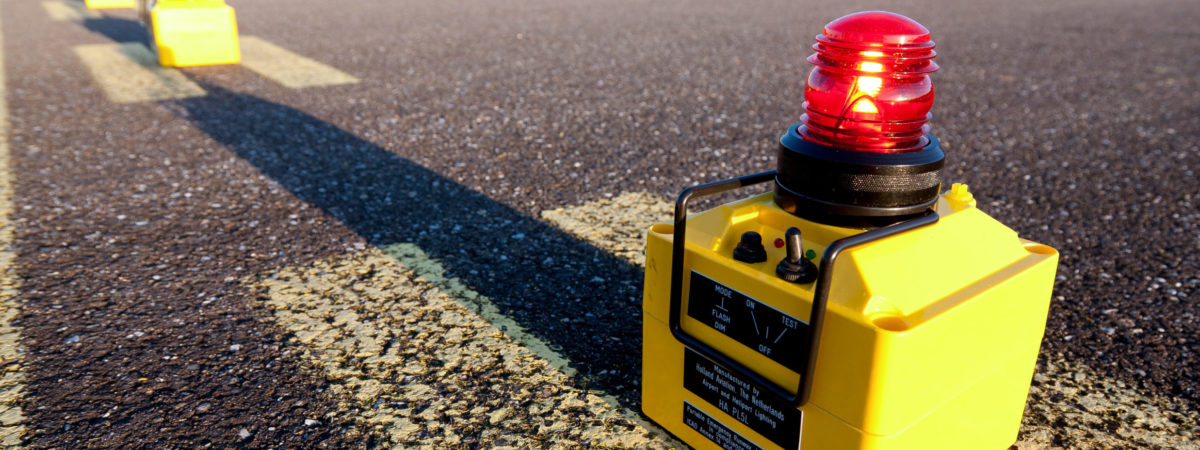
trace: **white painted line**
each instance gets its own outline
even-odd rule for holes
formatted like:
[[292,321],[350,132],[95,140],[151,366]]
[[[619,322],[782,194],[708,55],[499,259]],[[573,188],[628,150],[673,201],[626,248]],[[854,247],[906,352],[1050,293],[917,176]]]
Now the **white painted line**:
[[15,255],[13,250],[14,228],[11,219],[13,208],[13,191],[8,132],[9,120],[7,104],[6,70],[4,66],[4,48],[2,27],[0,27],[0,370],[4,370],[0,377],[0,445],[9,448],[21,446],[25,431],[23,414],[19,404],[22,395],[24,378],[23,367],[23,351],[20,346],[20,328],[12,323],[21,314],[16,300],[19,280],[13,266]]
[[65,2],[67,1],[43,1],[42,6],[53,21],[74,21],[78,22],[87,19],[92,19],[101,18],[102,15],[94,11],[85,8],[84,5],[77,1]]
[[137,43],[112,43],[75,46],[74,51],[89,70],[96,82],[110,101],[117,103],[127,103],[165,100],[201,96],[207,94],[204,90],[176,69],[162,67],[158,63],[157,57],[144,45]]
[[359,83],[359,79],[337,69],[292,52],[255,36],[241,36],[240,41],[242,60],[241,65],[286,87],[296,89],[309,87]]

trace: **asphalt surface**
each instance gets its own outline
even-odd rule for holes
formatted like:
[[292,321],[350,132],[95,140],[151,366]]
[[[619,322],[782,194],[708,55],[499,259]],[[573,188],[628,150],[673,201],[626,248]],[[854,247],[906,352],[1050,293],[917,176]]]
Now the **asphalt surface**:
[[[52,21],[36,0],[4,0],[0,2],[8,96],[16,253],[23,359],[26,442],[38,447],[127,446],[355,446],[383,439],[342,413],[330,379],[314,376],[309,363],[286,347],[288,333],[261,304],[265,292],[245,279],[295,266],[307,266],[367,247],[414,244],[509,318],[571,362],[577,372],[563,383],[613,396],[619,406],[635,409],[639,376],[641,268],[542,220],[541,212],[635,191],[670,197],[684,186],[773,168],[775,140],[799,118],[812,38],[829,19],[879,5],[863,2],[598,1],[426,2],[275,0],[236,2],[239,29],[353,75],[361,83],[292,90],[234,65],[183,70],[208,96],[120,105],[107,100],[71,49],[84,44],[145,41],[131,11],[115,11],[82,22]],[[1062,254],[1043,350],[1194,411],[1200,399],[1200,211],[1195,171],[1200,165],[1200,6],[1194,1],[1019,1],[983,4],[929,0],[885,5],[928,26],[938,47],[933,131],[948,153],[947,181],[969,183],[981,208],[1029,239],[1055,246]]]

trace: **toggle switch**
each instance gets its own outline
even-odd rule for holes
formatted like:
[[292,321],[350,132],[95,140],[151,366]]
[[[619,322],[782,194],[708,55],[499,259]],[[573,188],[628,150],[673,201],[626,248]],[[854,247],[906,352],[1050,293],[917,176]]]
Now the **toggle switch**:
[[818,269],[813,263],[804,257],[804,250],[802,245],[801,232],[797,227],[791,227],[786,232],[785,236],[786,256],[779,264],[776,271],[778,276],[786,281],[801,284],[813,282],[817,276]]

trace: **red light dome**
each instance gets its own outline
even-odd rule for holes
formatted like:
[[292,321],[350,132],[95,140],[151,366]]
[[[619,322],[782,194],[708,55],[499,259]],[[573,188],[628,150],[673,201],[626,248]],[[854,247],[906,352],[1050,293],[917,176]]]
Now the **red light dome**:
[[929,144],[927,123],[934,98],[934,90],[929,74],[939,68],[932,60],[937,54],[928,29],[910,18],[890,12],[869,11],[851,14],[835,20],[826,25],[822,34],[816,37],[815,52],[807,60],[816,66],[809,75],[805,91],[805,115],[801,117],[802,125],[798,131],[804,139],[818,144],[841,149],[887,153],[919,150]]

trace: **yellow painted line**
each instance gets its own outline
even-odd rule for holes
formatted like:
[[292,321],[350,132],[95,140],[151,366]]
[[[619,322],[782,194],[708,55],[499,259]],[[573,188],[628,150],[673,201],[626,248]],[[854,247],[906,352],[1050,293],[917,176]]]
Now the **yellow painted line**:
[[0,27],[0,370],[4,370],[0,377],[0,445],[8,448],[20,446],[25,432],[23,414],[19,403],[22,397],[24,376],[22,364],[24,355],[20,345],[20,327],[13,324],[20,312],[16,299],[18,292],[18,280],[13,265],[16,256],[13,250],[14,228],[11,219],[13,208],[13,191],[8,131],[9,121],[7,104],[6,79],[3,51],[4,47],[2,27]]
[[[1200,448],[1200,415],[1195,411],[1187,411],[1167,398],[1142,395],[1136,388],[1121,381],[1106,378],[1087,366],[1066,360],[1062,356],[1045,355],[1046,362],[1037,370],[1030,392],[1020,437],[1015,447],[1024,450],[1062,448]],[[544,211],[542,217],[567,232],[640,266],[644,266],[644,250],[645,233],[653,224],[672,222],[674,204],[666,199],[647,193],[630,193],[581,205]]]
[[613,198],[600,200],[577,206],[543,211],[541,216],[559,228],[572,234],[591,244],[607,251],[640,267],[645,265],[644,257],[646,233],[653,224],[672,222],[674,205],[653,194],[641,192],[622,194]]
[[[490,323],[482,314],[496,314],[487,299],[465,287],[459,280],[442,278],[439,264],[412,245],[399,245],[384,251],[373,249],[251,278],[245,282],[265,291],[265,304],[273,311],[274,320],[292,336],[286,344],[322,370],[341,401],[338,414],[351,413],[387,446],[515,448],[584,447],[666,448],[677,444],[646,428],[600,396],[569,386],[567,374],[507,333],[528,337],[503,316]],[[394,255],[416,267],[410,266],[388,255]]]
[[83,4],[77,1],[65,2],[67,1],[45,1],[41,4],[52,20],[61,21],[82,21],[86,19],[94,19],[103,17],[100,13],[86,9]]
[[[543,341],[528,332],[518,323],[502,313],[489,298],[474,291],[468,287],[459,278],[443,276],[447,271],[438,260],[430,257],[414,244],[402,243],[387,246],[382,249],[384,253],[411,270],[423,281],[431,283],[449,295],[458,305],[474,312],[482,319],[511,339],[536,355],[550,366],[569,377],[576,373],[569,360],[555,351]],[[662,430],[641,418],[638,413],[623,409],[615,397],[602,394],[598,397],[605,401],[612,409],[620,411],[624,419],[641,427],[653,436],[644,445],[656,447],[660,444],[674,448],[682,447],[679,443],[667,435]]]
[[292,52],[255,36],[241,36],[240,41],[242,60],[241,65],[288,88],[300,88],[358,83],[359,79],[337,69]]
[[488,297],[479,294],[468,287],[460,280],[454,277],[448,278],[443,275],[447,272],[440,262],[430,257],[416,245],[405,243],[384,246],[383,252],[414,272],[422,280],[432,284],[449,295],[462,306],[471,309],[483,319],[497,328],[504,330],[505,334],[547,361],[551,366],[569,376],[574,376],[576,372],[567,359],[553,350],[543,341],[526,331],[519,323],[504,315],[500,311]]
[[1086,365],[1066,360],[1059,356],[1051,356],[1034,376],[1034,384],[1031,388],[1020,437],[1015,447],[1021,450],[1061,448],[1148,448],[1200,449],[1200,413],[1186,410],[1168,398],[1148,396],[1139,392],[1138,388],[1121,381],[1106,378]]
[[109,100],[116,103],[127,103],[165,100],[201,96],[207,94],[204,90],[177,70],[160,66],[155,55],[144,45],[137,43],[112,43],[75,46],[75,52],[88,69]]

